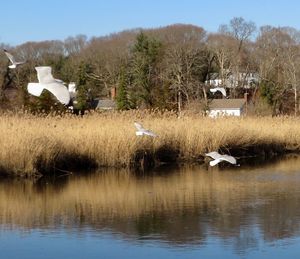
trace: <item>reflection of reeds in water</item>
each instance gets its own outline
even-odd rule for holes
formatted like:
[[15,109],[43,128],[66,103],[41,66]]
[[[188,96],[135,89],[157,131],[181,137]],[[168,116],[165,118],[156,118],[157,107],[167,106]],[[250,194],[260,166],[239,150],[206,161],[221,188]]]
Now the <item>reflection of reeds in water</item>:
[[[254,170],[219,170],[215,168],[206,169],[192,168],[181,169],[179,173],[164,176],[144,177],[136,177],[126,171],[117,173],[111,172],[93,174],[88,176],[71,178],[60,184],[44,184],[15,180],[11,183],[3,182],[0,187],[0,222],[5,225],[17,225],[30,228],[36,225],[47,227],[57,224],[70,225],[80,222],[87,224],[92,224],[105,219],[122,218],[137,218],[143,215],[147,215],[164,213],[171,214],[179,214],[187,210],[191,213],[204,210],[213,217],[227,218],[228,222],[234,224],[236,219],[242,217],[244,210],[258,206],[266,207],[270,200],[277,198],[278,193],[284,197],[290,197],[290,203],[286,200],[284,206],[290,206],[294,210],[295,193],[299,188],[300,182],[295,170],[280,172],[283,167],[281,161],[278,173],[274,174],[276,167]],[[300,161],[295,158],[292,162],[288,159],[287,164],[292,165],[299,168]]]
[[[0,152],[0,171],[6,171],[18,174],[31,174],[37,170],[37,165],[41,163],[40,170],[46,167],[54,168],[59,160],[70,166],[80,157],[83,161],[92,160],[99,166],[128,167],[138,150],[147,150],[153,154],[162,148],[179,151],[179,158],[185,160],[195,160],[208,151],[231,147],[246,148],[250,145],[278,144],[291,149],[299,149],[300,137],[300,124],[298,118],[231,118],[213,119],[196,116],[186,116],[179,119],[172,113],[154,113],[134,111],[120,113],[94,114],[82,117],[66,116],[62,117],[58,116],[41,117],[24,114],[10,115],[0,115],[0,133],[2,137]],[[142,122],[145,127],[151,129],[160,136],[154,139],[145,137],[141,138],[136,137],[133,124],[135,120]],[[67,161],[72,156],[73,160]]]

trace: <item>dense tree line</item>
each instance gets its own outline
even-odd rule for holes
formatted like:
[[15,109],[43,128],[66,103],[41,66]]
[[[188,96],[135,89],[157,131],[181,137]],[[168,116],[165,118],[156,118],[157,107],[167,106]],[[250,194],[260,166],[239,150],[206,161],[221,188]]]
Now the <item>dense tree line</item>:
[[[9,49],[18,59],[27,60],[25,64],[14,70],[8,68],[8,60],[3,53],[0,57],[0,99],[2,108],[29,107],[33,109],[45,109],[53,106],[53,101],[50,95],[45,92],[41,98],[33,98],[29,96],[26,90],[27,83],[37,81],[35,66],[47,65],[52,67],[54,76],[66,82],[75,82],[77,87],[79,102],[82,106],[86,106],[86,96],[99,97],[109,97],[113,86],[117,88],[117,105],[119,109],[146,108],[175,109],[179,111],[197,104],[200,109],[205,107],[211,97],[208,84],[204,83],[217,75],[223,82],[231,75],[235,80],[226,88],[231,98],[241,98],[246,91],[250,94],[252,102],[259,108],[265,103],[273,114],[286,113],[298,114],[299,108],[298,94],[300,79],[300,33],[295,28],[264,26],[258,29],[253,22],[237,17],[231,20],[228,25],[220,25],[218,33],[208,33],[200,26],[177,24],[159,28],[143,30],[139,29],[129,30],[103,37],[96,37],[89,39],[83,35],[68,38],[63,41],[58,40],[38,42],[29,42],[13,47],[1,43],[1,48]],[[255,74],[259,79],[258,83],[252,85],[250,89],[245,87],[245,78],[251,74]]]

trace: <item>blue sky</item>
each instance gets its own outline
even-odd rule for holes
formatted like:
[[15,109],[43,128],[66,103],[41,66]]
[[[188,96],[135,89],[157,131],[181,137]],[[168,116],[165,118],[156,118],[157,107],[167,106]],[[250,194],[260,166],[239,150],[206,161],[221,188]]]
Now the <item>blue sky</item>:
[[253,21],[258,27],[263,25],[282,26],[290,26],[300,30],[300,1],[294,0],[207,0],[123,0],[51,0],[15,0],[1,2],[0,26],[0,42],[13,45],[21,44],[28,41],[63,40],[69,36],[75,36],[82,33],[89,37],[96,36],[102,36],[127,29],[138,28],[153,28],[178,23],[193,24],[202,27],[209,32],[216,32],[220,24],[228,24],[233,17],[242,17],[247,21]]

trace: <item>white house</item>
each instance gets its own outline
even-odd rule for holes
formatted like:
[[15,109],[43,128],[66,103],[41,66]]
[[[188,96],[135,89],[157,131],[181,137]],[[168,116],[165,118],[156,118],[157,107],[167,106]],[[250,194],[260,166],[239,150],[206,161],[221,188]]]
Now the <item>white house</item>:
[[209,117],[214,118],[222,116],[240,116],[246,113],[246,99],[242,98],[243,99],[213,99],[209,105],[209,109],[208,114]]
[[225,78],[223,82],[222,81],[219,77],[218,73],[212,73],[210,76],[210,80],[206,80],[205,83],[211,86],[222,86],[228,88],[235,88],[239,86],[245,89],[249,89],[259,83],[259,77],[257,73],[239,73],[238,76],[231,73],[228,73]]

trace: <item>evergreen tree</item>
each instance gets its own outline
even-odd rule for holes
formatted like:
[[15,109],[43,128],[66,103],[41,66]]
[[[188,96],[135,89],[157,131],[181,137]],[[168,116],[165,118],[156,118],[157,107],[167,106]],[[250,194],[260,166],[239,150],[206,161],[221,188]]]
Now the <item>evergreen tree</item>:
[[90,101],[88,97],[89,93],[89,79],[87,75],[87,73],[89,73],[91,69],[89,65],[83,62],[79,65],[79,67],[77,73],[77,81],[76,92],[77,90],[76,98],[76,102],[74,105],[74,107],[75,109],[84,110],[88,108],[89,108],[89,101]]
[[137,105],[146,105],[148,108],[154,105],[153,95],[153,91],[155,86],[155,79],[157,71],[156,72],[156,67],[161,47],[161,43],[155,39],[149,37],[142,32],[136,37],[136,42],[133,48],[132,73],[131,73],[133,80],[133,99],[136,99]]
[[118,82],[118,91],[116,100],[117,102],[117,108],[120,110],[127,110],[131,108],[130,103],[128,98],[127,85],[127,77],[126,73],[124,69],[122,69],[120,73],[119,79]]

